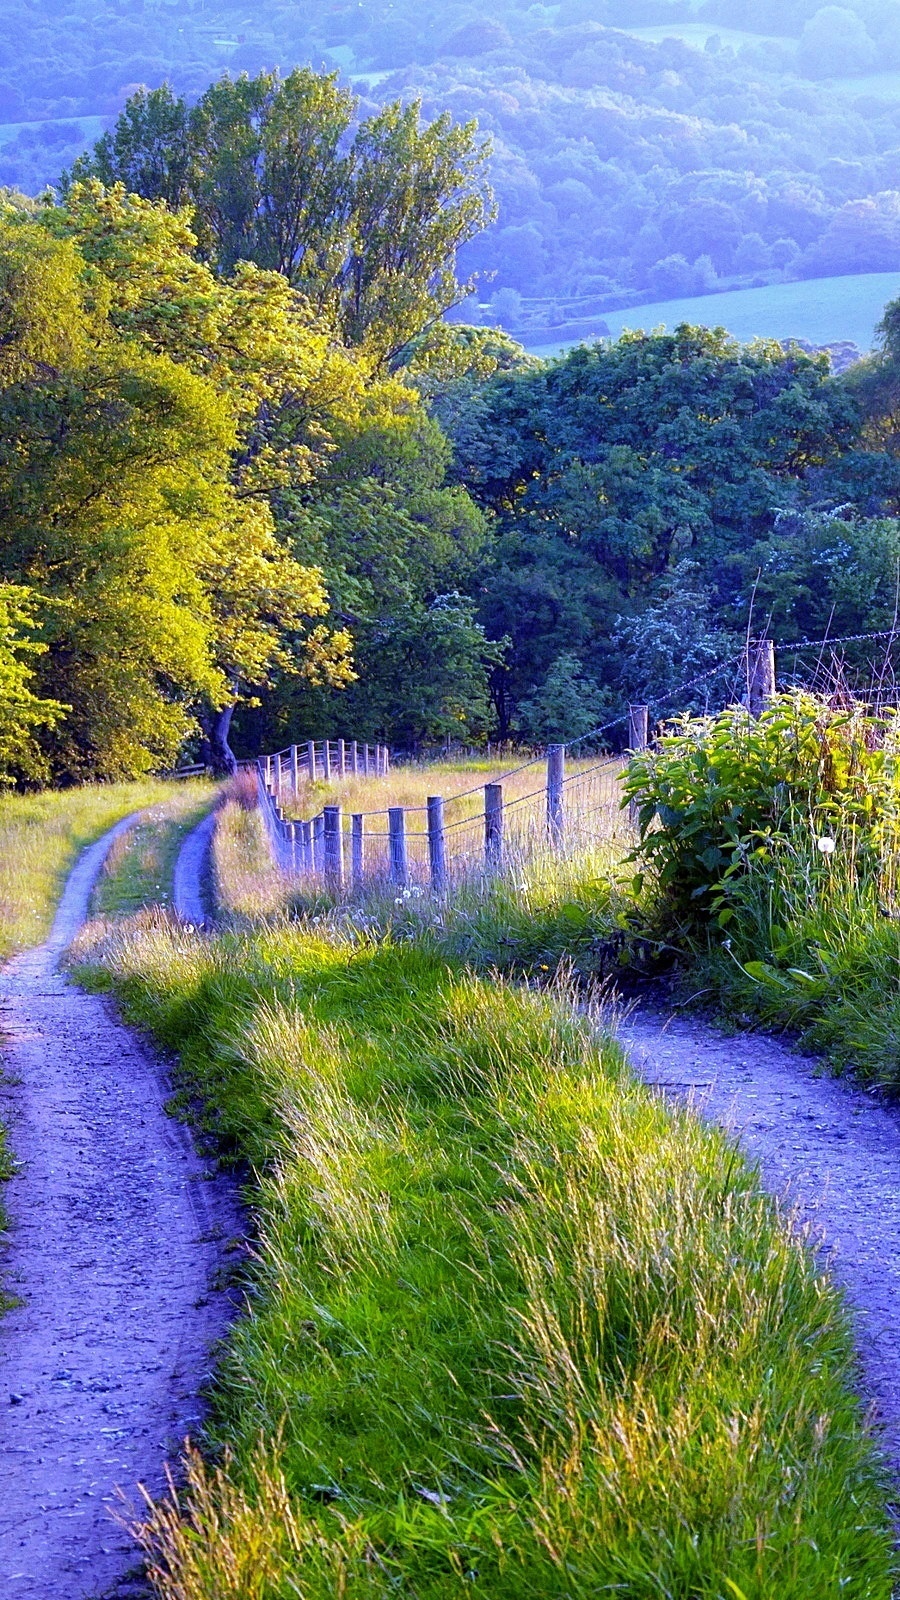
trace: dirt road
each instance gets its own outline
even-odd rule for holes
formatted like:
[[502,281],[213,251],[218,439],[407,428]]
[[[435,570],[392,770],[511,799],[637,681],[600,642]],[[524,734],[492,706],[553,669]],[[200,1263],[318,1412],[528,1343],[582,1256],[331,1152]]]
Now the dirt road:
[[238,1226],[231,1193],[202,1166],[185,1131],[163,1109],[168,1091],[164,1071],[150,1050],[121,1024],[107,1001],[81,992],[56,971],[58,957],[86,915],[91,888],[111,842],[133,819],[126,820],[83,856],[69,881],[48,943],[13,960],[0,977],[0,1022],[4,1035],[1,1113],[21,1169],[5,1191],[11,1226],[0,1256],[3,1283],[22,1303],[0,1319],[0,1596],[5,1600],[81,1600],[88,1595],[135,1593],[124,1577],[137,1562],[133,1544],[111,1515],[119,1487],[137,1504],[138,1481],[157,1491],[163,1483],[163,1464],[199,1419],[198,1391],[209,1368],[211,1346],[227,1325],[228,1298],[210,1287],[222,1260],[222,1239]]
[[626,1020],[620,1031],[640,1075],[668,1095],[691,1103],[699,1113],[734,1130],[747,1154],[757,1162],[767,1189],[786,1200],[813,1229],[829,1259],[833,1275],[844,1288],[854,1321],[864,1397],[874,1401],[892,1471],[900,1475],[900,1114],[845,1079],[823,1075],[822,1064],[801,1055],[780,1041],[753,1033],[729,1037],[692,1018],[637,1012]]

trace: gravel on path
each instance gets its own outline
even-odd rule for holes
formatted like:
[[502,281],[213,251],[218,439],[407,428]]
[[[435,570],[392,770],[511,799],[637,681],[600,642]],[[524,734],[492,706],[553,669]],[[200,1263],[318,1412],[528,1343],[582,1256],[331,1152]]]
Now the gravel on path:
[[233,1314],[228,1295],[212,1286],[223,1259],[223,1241],[237,1234],[241,1224],[231,1188],[213,1177],[195,1153],[188,1132],[164,1113],[169,1088],[159,1060],[119,1019],[107,1000],[83,993],[57,971],[58,957],[86,916],[92,886],[113,840],[136,819],[126,819],[84,854],[69,879],[48,943],[13,960],[0,975],[0,1024],[3,1034],[2,1114],[20,1168],[4,1191],[11,1226],[0,1251],[0,1282],[21,1302],[0,1318],[0,1595],[3,1600],[77,1600],[93,1595],[135,1593],[126,1576],[138,1565],[135,1545],[114,1516],[121,1491],[137,1510],[139,1482],[155,1493],[164,1487],[164,1467],[201,1416],[199,1393],[210,1366],[210,1350]]
[[827,1256],[832,1275],[844,1288],[854,1322],[865,1398],[874,1401],[885,1450],[895,1475],[900,1476],[900,1114],[848,1080],[824,1075],[822,1065],[772,1038],[744,1032],[730,1038],[693,1019],[636,1010],[623,1019],[619,1033],[641,1078],[667,1095],[692,1104],[699,1114],[734,1131],[746,1153],[757,1163],[765,1185],[810,1225]]

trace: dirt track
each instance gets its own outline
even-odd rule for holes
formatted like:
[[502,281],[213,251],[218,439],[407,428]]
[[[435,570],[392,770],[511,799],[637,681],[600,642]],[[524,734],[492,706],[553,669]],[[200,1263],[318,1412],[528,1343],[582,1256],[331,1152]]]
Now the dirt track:
[[823,1075],[821,1065],[774,1039],[751,1033],[728,1037],[693,1019],[639,1012],[626,1019],[620,1032],[642,1077],[670,1096],[690,1102],[699,1113],[736,1131],[745,1150],[758,1164],[765,1184],[808,1222],[830,1258],[831,1273],[843,1286],[854,1318],[865,1399],[874,1401],[892,1470],[900,1476],[900,1115],[848,1081]]
[[136,1566],[134,1545],[110,1515],[120,1486],[137,1504],[136,1484],[161,1488],[164,1463],[199,1419],[199,1393],[214,1341],[224,1330],[229,1312],[228,1298],[210,1287],[238,1218],[230,1192],[203,1167],[185,1130],[163,1111],[168,1089],[160,1063],[103,999],[82,993],[55,970],[59,955],[86,915],[91,885],[111,842],[128,821],[85,854],[68,883],[49,942],[11,962],[0,978],[0,1021],[5,1037],[1,1114],[22,1168],[5,1191],[11,1226],[0,1257],[3,1282],[23,1303],[0,1319],[0,1590],[3,1600],[81,1600],[88,1595],[133,1593],[123,1576]]

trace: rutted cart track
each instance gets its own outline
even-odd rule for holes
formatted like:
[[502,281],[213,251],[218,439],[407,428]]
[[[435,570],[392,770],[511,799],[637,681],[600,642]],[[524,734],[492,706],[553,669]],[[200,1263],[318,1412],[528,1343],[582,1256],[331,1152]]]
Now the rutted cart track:
[[59,956],[86,916],[92,885],[113,840],[134,821],[120,824],[84,854],[68,882],[49,941],[11,961],[0,978],[0,1017],[4,1038],[2,1108],[20,1169],[5,1191],[11,1226],[0,1257],[4,1287],[22,1302],[0,1320],[0,1595],[6,1600],[79,1600],[87,1596],[132,1592],[126,1575],[136,1567],[136,1547],[111,1513],[122,1508],[119,1489],[139,1507],[138,1483],[159,1491],[165,1465],[197,1422],[211,1348],[225,1328],[230,1308],[226,1295],[211,1288],[222,1257],[222,1238],[234,1231],[237,1216],[229,1189],[210,1177],[184,1129],[164,1112],[168,1088],[159,1059],[120,1021],[108,1001],[82,992],[57,971]]
[[[198,1421],[211,1347],[227,1326],[231,1303],[211,1286],[222,1259],[222,1239],[240,1225],[232,1193],[210,1177],[184,1129],[165,1115],[167,1084],[159,1061],[102,999],[82,993],[57,971],[59,956],[87,914],[91,889],[112,841],[134,822],[131,817],[84,854],[68,882],[48,943],[13,960],[0,976],[0,1024],[5,1035],[2,1109],[21,1168],[6,1190],[11,1227],[0,1256],[4,1284],[22,1303],[0,1320],[0,1598],[6,1600],[72,1600],[143,1593],[134,1545],[116,1517],[123,1492],[137,1508],[139,1482],[153,1492],[163,1487],[163,1468]],[[816,1064],[759,1035],[727,1040],[700,1023],[639,1013],[626,1020],[621,1033],[644,1080],[736,1130],[768,1186],[813,1225],[848,1296],[857,1328],[863,1391],[873,1400],[895,1474],[900,1466],[900,1117],[852,1085],[817,1075]],[[185,840],[176,871],[176,910],[189,922],[204,920],[199,886],[213,825],[208,818]]]
[[731,1038],[691,1019],[637,1012],[625,1020],[620,1034],[641,1077],[669,1097],[689,1102],[699,1114],[734,1131],[747,1155],[759,1165],[762,1181],[811,1231],[811,1239],[824,1252],[834,1278],[843,1286],[853,1318],[864,1399],[871,1401],[893,1475],[900,1480],[900,1113],[846,1079],[823,1075],[821,1064],[764,1035],[744,1033]]

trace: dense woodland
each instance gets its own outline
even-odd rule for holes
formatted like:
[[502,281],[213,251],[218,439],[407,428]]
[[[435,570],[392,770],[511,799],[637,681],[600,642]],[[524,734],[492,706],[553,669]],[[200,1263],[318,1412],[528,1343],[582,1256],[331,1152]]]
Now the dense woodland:
[[[546,336],[588,320],[601,332],[603,309],[727,286],[895,268],[900,240],[900,95],[877,74],[900,69],[900,23],[893,0],[855,0],[847,6],[708,0],[696,9],[672,0],[567,0],[551,7],[503,0],[482,13],[467,3],[428,7],[381,0],[346,6],[265,4],[252,10],[211,0],[74,0],[71,5],[26,2],[5,8],[0,53],[0,119],[11,136],[0,148],[0,180],[33,194],[71,164],[85,140],[84,117],[114,118],[136,86],[164,83],[193,105],[225,68],[233,75],[305,64],[340,70],[361,97],[361,119],[395,99],[421,97],[429,119],[449,109],[458,121],[475,117],[494,143],[491,177],[499,202],[497,222],[463,251],[461,270],[482,275],[464,316]],[[722,28],[704,41],[648,40],[621,30],[689,20]]]
[[653,697],[735,655],[753,601],[780,640],[889,628],[896,612],[900,558],[900,309],[887,308],[879,354],[835,377],[825,357],[694,328],[578,348],[557,362],[539,363],[503,333],[442,320],[467,292],[456,262],[493,218],[486,149],[479,129],[396,102],[365,118],[333,74],[219,80],[189,109],[168,90],[134,96],[110,136],[69,178],[60,202],[7,198],[0,223],[0,616],[4,770],[21,781],[124,775],[168,764],[188,749],[228,761],[227,735],[247,751],[303,734],[387,739],[405,750],[452,738],[572,739],[619,711],[627,697]]

